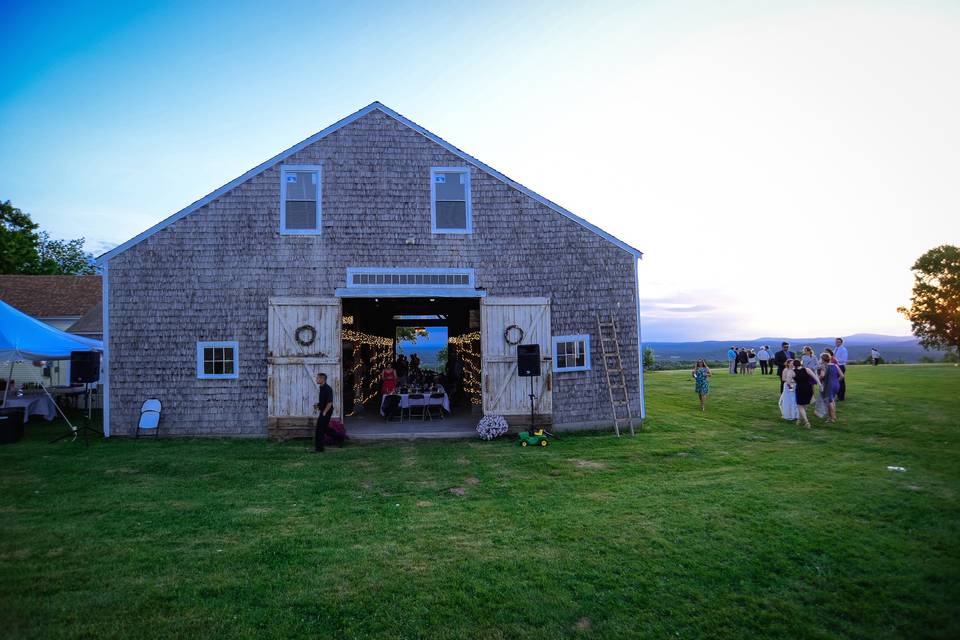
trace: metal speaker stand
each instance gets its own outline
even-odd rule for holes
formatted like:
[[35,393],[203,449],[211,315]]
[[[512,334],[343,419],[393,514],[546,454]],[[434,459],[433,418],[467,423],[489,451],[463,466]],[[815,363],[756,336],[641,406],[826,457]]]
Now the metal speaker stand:
[[[532,434],[535,430],[535,401],[537,396],[534,392],[534,376],[530,376],[530,383],[531,391],[529,395],[531,412],[530,425],[530,433]],[[553,433],[549,431],[544,427],[542,430],[544,435],[556,439],[561,439]]]
[[78,436],[82,434],[84,445],[89,446],[88,432],[92,433],[102,438],[104,433],[89,426],[91,418],[92,408],[91,389],[89,384],[85,384],[86,416],[83,424],[77,425],[72,424],[54,400],[54,403],[68,425],[68,432],[49,442],[50,444],[58,442],[67,438],[71,438],[71,442],[76,441]]

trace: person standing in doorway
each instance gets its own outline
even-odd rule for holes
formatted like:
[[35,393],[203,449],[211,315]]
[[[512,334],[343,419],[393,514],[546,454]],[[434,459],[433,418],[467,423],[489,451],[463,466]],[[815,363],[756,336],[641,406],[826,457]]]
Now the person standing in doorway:
[[406,386],[408,382],[408,378],[409,364],[405,355],[401,353],[397,358],[397,361],[395,366],[397,377],[397,383],[401,386]]
[[788,342],[783,342],[781,350],[776,353],[774,357],[774,362],[777,367],[777,375],[780,380],[780,392],[783,393],[784,382],[783,375],[784,369],[786,368],[788,361],[792,361],[794,358],[794,353],[788,349],[790,346]]
[[846,383],[845,379],[846,371],[846,367],[848,360],[848,352],[845,346],[843,338],[836,338],[835,342],[836,346],[834,357],[844,375],[840,377],[839,390],[837,396],[837,401],[845,401]]
[[318,401],[313,407],[320,412],[316,422],[314,444],[314,452],[320,452],[324,451],[324,443],[325,435],[329,433],[338,440],[341,447],[343,442],[341,435],[329,428],[330,421],[333,413],[333,404],[334,398],[332,389],[327,383],[327,377],[325,373],[321,373],[316,376],[316,383],[318,387]]
[[761,375],[765,375],[768,373],[768,369],[769,361],[771,356],[767,346],[762,346],[758,351],[756,355],[757,359],[759,362],[761,370]]
[[736,373],[736,347],[732,346],[728,349],[727,355],[729,372],[731,374]]
[[387,362],[386,366],[382,373],[381,395],[388,395],[394,393],[397,385],[397,373],[391,362]]

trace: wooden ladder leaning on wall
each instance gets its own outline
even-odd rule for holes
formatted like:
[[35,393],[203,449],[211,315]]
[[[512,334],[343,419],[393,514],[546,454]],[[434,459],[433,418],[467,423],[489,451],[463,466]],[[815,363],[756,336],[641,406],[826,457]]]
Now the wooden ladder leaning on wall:
[[616,319],[611,315],[609,321],[604,322],[597,312],[598,332],[609,394],[613,412],[615,433],[619,437],[622,422],[628,425],[631,435],[635,435],[629,395],[627,390],[620,352]]

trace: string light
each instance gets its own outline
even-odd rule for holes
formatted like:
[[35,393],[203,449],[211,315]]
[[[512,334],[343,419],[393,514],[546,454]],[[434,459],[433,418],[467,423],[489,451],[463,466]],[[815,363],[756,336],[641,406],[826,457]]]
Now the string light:
[[343,340],[358,342],[383,348],[393,348],[393,340],[389,338],[365,333],[349,329],[342,329],[341,336]]
[[481,373],[481,361],[479,345],[481,334],[478,330],[474,332],[449,338],[448,342],[457,347],[460,358],[464,365],[463,386],[464,391],[470,396],[471,403],[475,405],[482,405]]
[[[353,343],[352,355],[354,364],[351,370],[354,376],[354,405],[362,405],[379,396],[382,384],[382,372],[393,359],[393,339],[344,328],[341,333],[342,339]],[[480,338],[482,334],[478,331],[451,337],[447,343],[457,347],[459,356],[464,365],[463,391],[469,395],[471,403],[475,405],[482,405]],[[363,365],[361,357],[361,350],[363,345],[369,346],[369,370],[371,374],[366,385],[363,384]],[[352,316],[345,316],[344,320],[353,320]]]
[[[393,339],[361,332],[350,329],[341,329],[341,336],[342,340],[353,342],[353,350],[352,355],[354,364],[351,370],[354,376],[354,405],[364,405],[370,400],[379,395],[382,383],[382,371],[393,358]],[[361,358],[361,346],[366,344],[369,348],[369,370],[371,374],[365,390],[363,380],[363,366]],[[352,321],[352,315],[347,317]]]

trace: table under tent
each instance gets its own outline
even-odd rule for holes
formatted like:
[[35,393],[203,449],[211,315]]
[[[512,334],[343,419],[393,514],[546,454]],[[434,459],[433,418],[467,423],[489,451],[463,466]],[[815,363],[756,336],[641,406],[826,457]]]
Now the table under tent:
[[[3,390],[0,419],[11,420],[22,412],[22,421],[26,422],[31,415],[42,415],[51,421],[58,413],[63,417],[70,429],[67,435],[75,438],[80,430],[67,418],[55,397],[60,390],[70,394],[74,391],[52,389],[44,384],[39,367],[20,367],[18,375],[22,376],[25,371],[28,378],[17,381],[37,385],[38,390],[34,393],[25,392],[19,385],[15,389],[11,383],[15,366],[19,363],[43,363],[58,360],[70,360],[74,352],[103,353],[103,342],[67,333],[31,317],[8,304],[0,300],[0,365],[5,382]],[[85,384],[81,391],[86,392],[89,407],[89,387]]]

